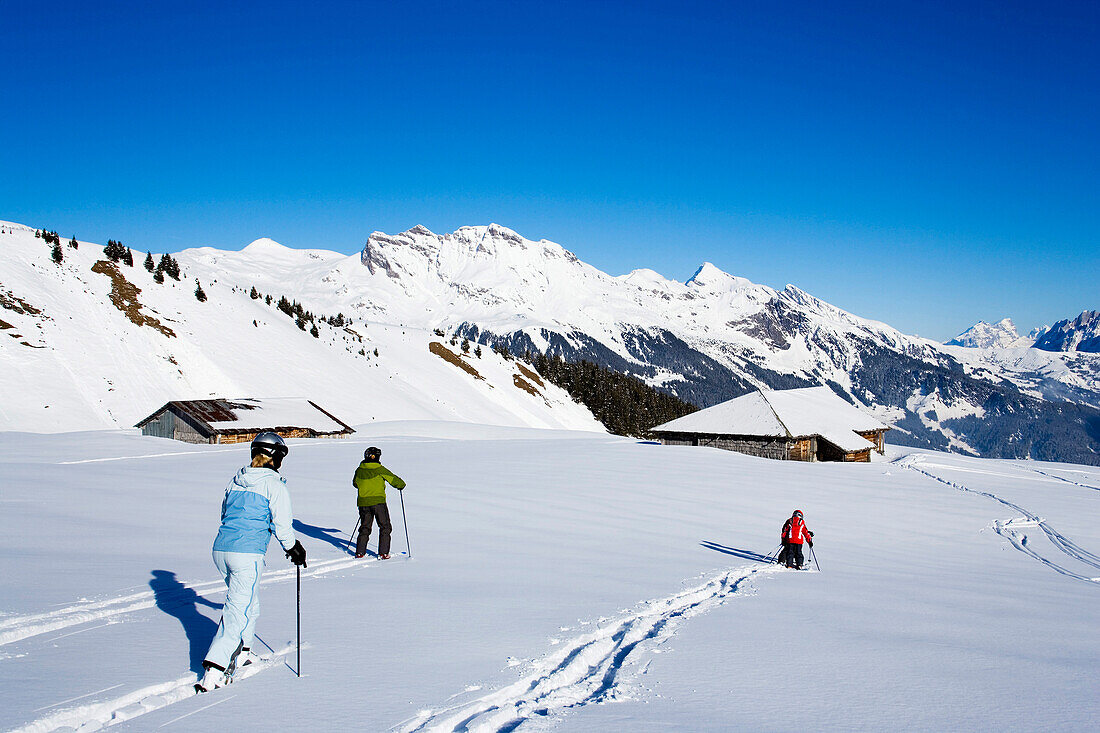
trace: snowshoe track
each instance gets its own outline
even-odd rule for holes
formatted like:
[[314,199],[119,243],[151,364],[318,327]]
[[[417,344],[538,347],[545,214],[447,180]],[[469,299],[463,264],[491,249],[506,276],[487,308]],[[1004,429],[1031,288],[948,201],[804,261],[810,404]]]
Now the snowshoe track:
[[603,625],[598,630],[566,641],[562,647],[532,663],[530,672],[517,682],[473,700],[436,711],[428,710],[393,729],[402,733],[417,733],[429,731],[506,733],[514,730],[530,720],[543,720],[568,709],[609,700],[619,695],[622,681],[645,673],[646,652],[668,640],[684,619],[710,611],[744,589],[751,577],[762,572],[772,572],[774,568],[732,569],[712,577],[700,585],[667,598],[645,602],[639,610]]
[[[16,729],[11,733],[45,733],[51,731],[77,731],[83,733],[130,720],[145,714],[198,695],[194,687],[199,678],[194,674],[189,674],[178,679],[141,688],[115,698],[60,710]],[[225,692],[243,680],[279,665],[297,647],[289,645],[269,656],[236,671],[233,683],[226,687],[203,694],[225,702]]]
[[964,485],[936,475],[918,465],[922,460],[922,456],[908,456],[896,463],[901,466],[958,490],[986,497],[1018,512],[1024,517],[1024,521],[1017,520],[995,521],[992,528],[999,535],[1005,538],[1017,549],[1063,575],[1094,584],[1100,585],[1100,579],[1079,573],[1065,567],[1044,556],[1028,543],[1027,535],[1016,530],[1025,526],[1037,527],[1044,533],[1054,547],[1068,557],[1100,571],[1100,556],[1083,548],[1051,527],[1045,520],[1020,506],[993,493],[971,488]]

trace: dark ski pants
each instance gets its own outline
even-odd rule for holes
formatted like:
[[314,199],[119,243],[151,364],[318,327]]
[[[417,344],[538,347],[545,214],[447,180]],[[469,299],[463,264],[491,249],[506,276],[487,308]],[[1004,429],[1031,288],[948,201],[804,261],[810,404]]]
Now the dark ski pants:
[[803,544],[799,543],[789,543],[788,547],[786,567],[794,567],[801,569],[804,560],[803,551]]
[[789,542],[783,541],[781,550],[778,554],[776,558],[776,562],[782,565],[787,563]]
[[374,520],[377,519],[379,530],[379,542],[378,555],[388,555],[390,550],[392,526],[387,504],[382,503],[370,506],[359,507],[360,523],[360,528],[357,538],[357,545],[356,554],[365,554]]

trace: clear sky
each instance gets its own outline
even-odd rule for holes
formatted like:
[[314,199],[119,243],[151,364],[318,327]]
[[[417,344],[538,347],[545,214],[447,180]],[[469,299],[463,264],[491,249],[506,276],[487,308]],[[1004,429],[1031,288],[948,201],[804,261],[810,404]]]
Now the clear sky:
[[945,340],[976,321],[1012,317],[1022,331],[1100,307],[1100,3],[1015,2],[416,2],[71,2],[2,0],[0,15],[0,217],[93,241],[116,238],[138,250],[169,251],[205,245],[236,249],[263,235],[289,246],[357,251],[374,229],[393,233],[421,223],[438,232],[496,221],[532,239],[550,238],[611,275],[646,267],[683,281],[704,261],[775,288],[791,283],[847,310],[929,337]]

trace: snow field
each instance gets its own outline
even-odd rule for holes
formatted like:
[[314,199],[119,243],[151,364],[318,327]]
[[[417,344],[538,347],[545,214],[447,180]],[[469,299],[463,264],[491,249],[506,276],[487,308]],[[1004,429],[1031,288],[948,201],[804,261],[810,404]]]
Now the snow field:
[[[1100,540],[1095,521],[1100,471],[1089,467],[973,459],[921,451],[891,452],[891,462],[859,465],[781,463],[711,449],[662,447],[610,436],[423,422],[369,425],[348,441],[293,441],[284,469],[310,565],[302,580],[303,677],[280,662],[224,690],[171,702],[174,689],[192,680],[215,628],[223,595],[209,555],[224,485],[247,456],[245,447],[192,446],[123,433],[44,435],[0,433],[0,470],[4,475],[0,531],[10,548],[0,556],[0,634],[14,634],[0,648],[0,729],[116,726],[121,730],[254,729],[287,720],[295,727],[385,730],[722,730],[1075,729],[1100,715],[1097,584],[1058,572],[1042,559],[1085,577]],[[343,544],[356,519],[350,476],[369,443],[383,447],[383,462],[403,478],[412,559],[354,561]],[[256,648],[269,656],[294,643],[294,576],[282,553],[269,552]],[[779,527],[795,507],[805,511],[822,571],[795,573],[756,561],[778,544]],[[400,502],[391,490],[395,551],[406,549]],[[1026,537],[1039,558],[1020,551],[996,523]],[[1037,517],[1066,542],[1056,546],[1031,517]]]

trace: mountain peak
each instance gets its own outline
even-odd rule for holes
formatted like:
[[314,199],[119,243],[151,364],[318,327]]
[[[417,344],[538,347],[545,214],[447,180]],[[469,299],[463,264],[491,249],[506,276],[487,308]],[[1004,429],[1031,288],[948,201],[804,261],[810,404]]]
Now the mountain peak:
[[1079,352],[1089,352],[1096,353],[1100,352],[1100,311],[1091,311],[1085,310],[1073,320],[1067,319],[1056,323],[1044,332],[1034,344],[1035,348],[1046,351]]
[[1002,319],[995,324],[991,324],[981,320],[946,343],[946,345],[973,348],[1008,348],[1032,345],[1025,339],[1021,339],[1012,320],[1006,317]]
[[697,270],[693,276],[686,281],[685,285],[709,292],[728,291],[739,290],[754,285],[749,280],[729,274],[709,262],[704,262]]
[[269,238],[265,237],[255,240],[242,249],[252,254],[267,252],[282,252],[291,249]]

